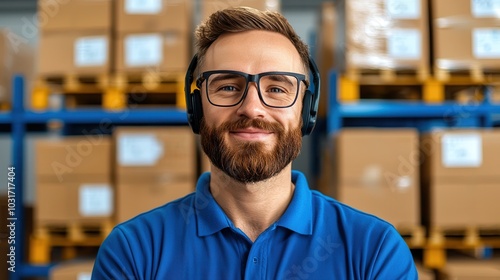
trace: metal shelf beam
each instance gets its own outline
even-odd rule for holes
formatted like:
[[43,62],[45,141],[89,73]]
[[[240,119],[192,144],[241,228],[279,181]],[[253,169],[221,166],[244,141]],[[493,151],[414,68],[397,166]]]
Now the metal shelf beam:
[[83,123],[94,123],[98,124],[102,122],[110,122],[114,124],[132,123],[137,124],[145,123],[152,124],[187,124],[187,116],[185,110],[177,109],[138,109],[122,111],[104,111],[100,109],[78,109],[80,110],[62,111],[48,111],[44,112],[26,111],[23,117],[26,123],[35,124],[46,123],[55,120],[70,124]]

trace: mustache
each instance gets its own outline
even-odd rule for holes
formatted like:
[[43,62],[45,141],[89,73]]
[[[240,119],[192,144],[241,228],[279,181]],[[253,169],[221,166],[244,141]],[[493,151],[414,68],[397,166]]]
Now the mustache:
[[276,122],[270,122],[259,119],[240,118],[240,119],[233,121],[229,121],[225,122],[218,128],[222,131],[230,131],[252,127],[276,133],[284,133],[285,129],[282,125]]

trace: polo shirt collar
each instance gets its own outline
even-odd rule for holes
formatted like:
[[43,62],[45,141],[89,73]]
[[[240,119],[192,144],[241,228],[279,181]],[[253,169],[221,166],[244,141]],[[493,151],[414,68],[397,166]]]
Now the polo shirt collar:
[[[197,183],[195,196],[194,207],[196,212],[198,236],[207,236],[226,228],[231,227],[232,223],[222,209],[217,203],[213,197],[209,189],[210,181],[210,173],[203,173],[200,177]],[[294,194],[290,203],[282,217],[276,223],[276,225],[287,228],[300,234],[308,235],[312,234],[312,206],[311,193],[306,179],[304,175],[297,171],[292,171],[292,181],[295,185]]]
[[217,203],[210,192],[210,173],[203,173],[198,180],[196,188],[194,206],[196,214],[198,235],[201,236],[205,236],[210,235],[223,229],[231,226],[231,222],[222,209]]
[[292,171],[292,181],[295,185],[294,193],[291,201],[285,212],[277,222],[276,224],[289,229],[303,235],[312,235],[312,195],[306,177],[300,172],[296,171]]

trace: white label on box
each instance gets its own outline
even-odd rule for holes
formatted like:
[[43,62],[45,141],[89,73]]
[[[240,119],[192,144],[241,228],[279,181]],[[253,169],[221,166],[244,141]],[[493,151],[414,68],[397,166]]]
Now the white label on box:
[[473,30],[473,53],[476,58],[500,58],[500,28],[477,28]]
[[125,64],[132,67],[143,66],[153,66],[161,63],[163,59],[162,36],[158,34],[143,34],[141,35],[130,35],[125,38]]
[[446,134],[442,136],[442,163],[444,167],[479,167],[482,163],[482,137],[478,134]]
[[496,18],[500,17],[500,0],[472,0],[471,3],[471,11],[473,16],[478,18],[485,17],[489,17]]
[[118,161],[121,166],[154,166],[163,154],[163,146],[157,139],[154,134],[122,134],[118,140]]
[[106,184],[84,184],[80,185],[79,192],[79,211],[82,216],[110,216],[113,211],[113,197],[112,190],[110,186]]
[[78,280],[91,280],[91,273],[83,272],[79,273],[78,272],[77,279]]
[[94,37],[83,37],[79,38],[75,41],[74,50],[74,60],[76,66],[101,66],[105,64],[107,60],[107,49],[108,51],[107,42],[107,38],[103,36],[96,36]]
[[421,56],[421,34],[419,30],[415,29],[392,29],[389,34],[387,40],[388,55],[393,58],[404,59],[419,59]]
[[397,19],[414,19],[420,17],[420,0],[386,0],[385,5],[387,14],[392,18]]
[[162,0],[125,0],[125,12],[128,14],[157,14],[161,12],[162,8]]

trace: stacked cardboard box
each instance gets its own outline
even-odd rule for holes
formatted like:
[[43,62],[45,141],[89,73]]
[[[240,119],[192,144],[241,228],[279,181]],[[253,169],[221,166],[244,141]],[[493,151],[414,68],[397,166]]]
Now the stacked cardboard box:
[[9,102],[11,99],[11,81],[10,83],[12,73],[13,61],[13,52],[10,44],[8,38],[8,31],[6,30],[0,29],[0,102]]
[[336,90],[334,89],[330,89],[328,85],[329,82],[328,77],[329,72],[334,69],[335,63],[334,59],[336,40],[336,24],[338,24],[337,13],[335,4],[331,2],[324,2],[321,6],[321,16],[319,26],[319,31],[320,35],[318,38],[318,56],[316,59],[320,73],[322,83],[321,90],[321,94],[318,111],[320,117],[326,117],[327,113],[328,97],[329,90]]
[[436,131],[422,138],[421,151],[425,157],[423,173],[423,183],[424,215],[426,223],[432,228],[455,229],[464,229],[471,226],[482,228],[500,228],[500,205],[497,200],[500,195],[500,175],[499,171],[500,161],[500,130],[464,130]]
[[84,0],[62,1],[39,0],[38,4],[40,36],[38,59],[38,74],[42,76],[61,76],[70,74],[83,75],[94,75],[105,74],[110,71],[111,63],[110,55],[111,43],[112,9],[112,0]]
[[434,280],[435,278],[434,272],[433,271],[422,266],[422,264],[418,263],[416,263],[416,266],[418,274],[418,279],[421,280]]
[[185,127],[119,127],[114,132],[116,155],[116,217],[116,222],[122,222],[146,211],[188,194],[194,190],[196,175],[196,145],[194,136],[190,129]]
[[245,6],[255,8],[261,10],[280,11],[280,0],[240,0],[236,1],[228,0],[202,0],[201,3],[202,7],[201,16],[202,21],[206,20],[211,14],[219,10],[230,7],[239,6]]
[[338,200],[366,212],[373,214],[392,223],[394,226],[412,228],[420,225],[419,167],[418,134],[416,130],[412,129],[352,129],[341,130],[336,142],[338,177]]
[[492,87],[491,98],[491,102],[496,103],[500,103],[500,87],[499,85]]
[[37,141],[35,147],[36,193],[35,224],[39,226],[66,226],[72,223],[98,225],[104,221],[108,221],[112,218],[113,210],[113,191],[111,173],[111,138],[104,136],[89,138],[85,136],[72,136],[63,138],[51,139],[45,139]]
[[181,72],[186,70],[189,61],[192,8],[191,0],[178,0],[174,1],[168,0],[147,1],[127,0],[118,0],[116,7],[116,26],[117,38],[116,61],[116,71],[120,73],[140,73],[145,71],[162,72]]
[[94,260],[81,260],[77,261],[72,261],[70,262],[57,264],[56,266],[52,267],[49,273],[49,280],[67,280],[74,279],[83,280],[87,280],[91,279],[91,276],[94,263]]
[[496,1],[447,0],[432,0],[432,11],[433,17],[432,21],[433,33],[434,62],[437,69],[454,70],[500,70],[500,23],[498,20],[498,11],[500,8],[500,2]]
[[32,78],[34,70],[34,65],[33,60],[34,52],[33,48],[28,45],[27,40],[7,29],[0,29],[0,104],[10,104],[12,100],[12,81],[13,75],[19,74],[23,74],[25,78],[25,89],[29,90],[31,85],[29,80]]
[[487,280],[500,279],[500,266],[498,260],[493,261],[479,260],[452,260],[448,261],[446,266],[439,274],[439,279],[448,280]]
[[414,0],[410,1],[402,0],[389,1],[385,0],[359,0],[357,1],[345,1],[345,29],[339,29],[346,34],[339,33],[345,40],[339,40],[339,47],[345,51],[345,69],[348,71],[352,69],[408,69],[426,71],[428,67],[429,50],[428,43],[428,23],[427,0]]

